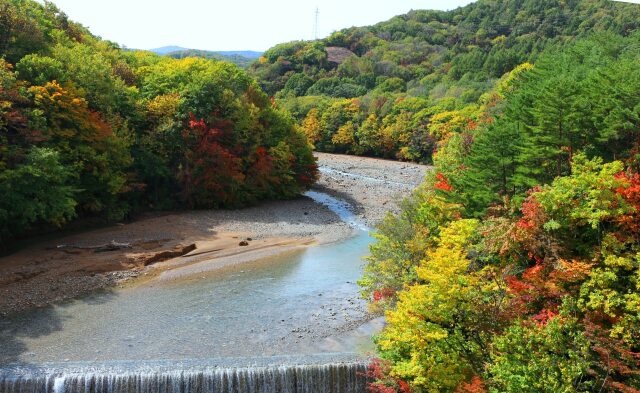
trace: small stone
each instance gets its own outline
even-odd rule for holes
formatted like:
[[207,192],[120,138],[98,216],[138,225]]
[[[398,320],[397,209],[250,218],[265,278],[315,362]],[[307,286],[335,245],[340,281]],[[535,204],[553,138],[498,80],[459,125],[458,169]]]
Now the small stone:
[[249,243],[246,241],[241,241],[239,244],[239,246],[249,246]]

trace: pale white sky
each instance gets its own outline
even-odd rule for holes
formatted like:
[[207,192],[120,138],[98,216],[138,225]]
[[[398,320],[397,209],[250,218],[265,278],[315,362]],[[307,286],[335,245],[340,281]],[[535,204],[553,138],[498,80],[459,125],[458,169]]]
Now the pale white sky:
[[320,10],[319,25],[319,37],[325,37],[333,31],[347,27],[373,24],[414,9],[450,9],[473,2],[469,0],[178,0],[54,0],[52,1],[72,19],[88,27],[95,34],[130,48],[148,49],[170,45],[176,45],[190,48],[214,50],[265,50],[278,43],[301,39],[312,39],[313,35],[316,6]]

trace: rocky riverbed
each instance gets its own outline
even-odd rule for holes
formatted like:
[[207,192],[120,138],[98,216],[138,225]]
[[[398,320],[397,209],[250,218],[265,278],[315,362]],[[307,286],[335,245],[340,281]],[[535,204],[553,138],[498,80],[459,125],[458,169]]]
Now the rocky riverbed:
[[354,156],[319,153],[317,155],[321,176],[314,189],[324,192],[346,201],[353,206],[356,212],[370,227],[374,227],[389,212],[397,213],[399,201],[410,193],[423,179],[430,168],[427,166],[410,163]]
[[[81,296],[101,288],[124,285],[137,277],[155,276],[163,271],[204,259],[241,263],[316,244],[329,243],[350,236],[354,230],[329,209],[307,197],[302,197],[296,200],[266,202],[254,207],[238,210],[196,211],[150,214],[134,221],[39,242],[0,259],[0,315],[7,315]],[[318,153],[318,162],[321,172],[321,177],[314,190],[332,195],[349,203],[362,221],[372,227],[383,218],[387,211],[395,211],[398,201],[420,182],[429,168],[421,165],[368,158]],[[127,244],[131,247],[105,252],[98,252],[91,248],[111,243]],[[197,249],[191,252],[192,258],[172,258],[193,247]]]

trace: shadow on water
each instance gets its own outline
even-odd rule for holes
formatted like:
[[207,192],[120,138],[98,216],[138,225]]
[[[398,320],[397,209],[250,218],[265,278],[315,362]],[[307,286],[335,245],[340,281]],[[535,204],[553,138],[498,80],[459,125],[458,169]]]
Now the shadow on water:
[[62,320],[56,312],[53,307],[49,307],[37,310],[38,316],[39,324],[24,324],[19,322],[24,315],[16,315],[0,319],[0,366],[12,363],[17,363],[22,361],[22,355],[28,351],[27,345],[24,341],[25,338],[35,338],[51,334],[53,332],[62,329]]
[[113,289],[99,290],[90,296],[79,299],[66,301],[62,304],[38,308],[0,318],[0,370],[5,366],[12,364],[28,365],[32,362],[28,359],[32,353],[28,343],[32,340],[47,336],[63,330],[65,321],[69,318],[60,311],[62,307],[73,302],[82,302],[91,305],[96,305],[111,302],[117,295]]

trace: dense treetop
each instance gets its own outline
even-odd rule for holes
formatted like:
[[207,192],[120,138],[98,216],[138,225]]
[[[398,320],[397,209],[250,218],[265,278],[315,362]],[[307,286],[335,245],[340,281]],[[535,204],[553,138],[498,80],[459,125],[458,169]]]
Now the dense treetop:
[[[353,153],[429,162],[435,146],[446,132],[460,130],[476,122],[482,111],[478,106],[483,94],[491,90],[498,79],[519,65],[528,62],[533,63],[546,51],[568,45],[577,38],[597,32],[610,32],[627,37],[640,25],[640,10],[636,5],[606,0],[502,0],[498,1],[480,0],[467,6],[451,11],[413,11],[373,26],[351,28],[336,32],[326,39],[306,42],[301,41],[282,44],[269,49],[251,71],[266,92],[276,96],[301,124],[310,124],[305,129],[318,150]],[[317,124],[323,130],[318,134],[312,126]]]
[[254,81],[243,71],[230,63],[194,58],[176,60],[146,52],[122,50],[116,45],[93,36],[82,26],[71,21],[51,3],[40,4],[29,0],[0,0],[0,195],[0,245],[10,238],[35,229],[62,225],[77,217],[99,217],[111,220],[120,219],[137,210],[154,208],[197,207],[238,207],[266,198],[294,197],[311,185],[316,176],[315,162],[306,138],[288,115],[277,109]]

